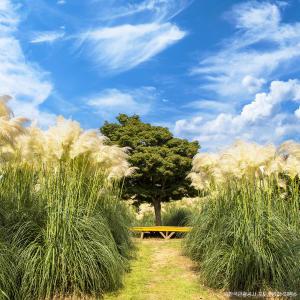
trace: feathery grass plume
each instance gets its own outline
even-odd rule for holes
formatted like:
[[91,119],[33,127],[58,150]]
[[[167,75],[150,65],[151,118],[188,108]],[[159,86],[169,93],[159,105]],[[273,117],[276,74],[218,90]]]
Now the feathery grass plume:
[[97,132],[93,130],[82,132],[79,136],[74,142],[71,147],[70,154],[70,158],[74,158],[83,154],[88,153],[94,153],[98,151],[103,146],[107,139],[107,138]]
[[45,133],[46,139],[47,140],[48,154],[54,161],[62,159],[66,156],[68,157],[73,143],[78,139],[80,135],[82,130],[79,123],[71,120],[67,120],[60,116],[61,117],[57,117],[55,126],[51,126]]
[[213,173],[215,172],[218,160],[218,155],[213,153],[199,153],[194,157],[192,165],[192,172],[187,176],[191,181],[193,186],[198,189],[201,190],[207,190],[212,182],[213,177]]
[[15,144],[15,139],[18,135],[23,134],[24,134],[25,130],[25,129],[23,125],[27,120],[26,118],[18,117],[10,119],[9,119],[5,117],[0,117],[0,146],[2,146],[9,145],[13,147]]
[[[298,143],[285,143],[277,149],[272,145],[264,146],[239,141],[232,146],[216,154],[217,158],[212,165],[195,157],[191,178],[194,185],[200,190],[205,188],[209,191],[208,196],[192,223],[193,229],[185,241],[185,252],[198,263],[206,285],[231,291],[263,292],[268,291],[298,291],[300,286],[298,280],[300,273],[299,195],[299,184]],[[201,176],[210,180],[209,184],[203,185],[203,181],[198,181]]]
[[8,96],[1,96],[0,99],[0,162],[4,163],[8,161],[14,157],[14,151],[16,143],[16,138],[21,135],[25,133],[24,123],[28,121],[26,118],[18,117],[14,117],[12,112],[7,105],[7,103],[11,98]]
[[47,145],[47,140],[45,135],[43,131],[34,124],[30,125],[32,126],[26,128],[27,134],[17,137],[17,151],[16,151],[19,156],[20,161],[24,162],[28,162],[34,165],[38,168],[43,164],[47,164],[49,161]]
[[0,96],[0,117],[5,117],[9,118],[13,117],[13,114],[11,109],[7,106],[8,101],[12,99],[9,95],[2,95],[4,96]]
[[253,143],[246,142],[242,141],[237,141],[236,143],[224,150],[219,153],[219,158],[218,162],[217,167],[220,173],[226,178],[231,177],[240,178],[250,176],[257,176],[261,174],[261,169],[267,166],[274,160],[276,152],[276,148],[272,145],[268,145],[264,146]]
[[300,144],[295,142],[295,141],[290,140],[281,144],[278,149],[278,153],[285,156],[290,156],[290,155],[295,157],[296,158],[300,160]]
[[116,146],[105,145],[107,138],[94,131],[84,131],[78,122],[64,119],[62,116],[58,117],[55,125],[44,131],[38,128],[34,125],[25,129],[24,124],[28,119],[22,117],[14,118],[12,111],[8,108],[7,103],[11,98],[3,95],[0,99],[0,151],[2,162],[11,159],[25,161],[35,164],[39,163],[48,166],[58,165],[61,160],[72,158],[73,159],[81,155],[89,156],[94,162],[96,168],[100,168],[108,173],[109,178],[121,178],[124,176],[129,176],[134,170],[127,161],[128,156],[127,152],[128,148],[120,148]]
[[[101,169],[108,174],[108,178],[115,179],[119,179],[125,176],[129,176],[135,170],[129,164],[127,160],[128,156],[127,152],[128,148],[121,148],[114,145],[106,145],[107,138],[103,136],[95,131],[84,131],[78,122],[64,119],[63,117],[58,117],[56,124],[44,132],[35,126],[28,127],[27,135],[18,138],[18,150],[21,154],[22,161],[29,161],[34,164],[41,163],[45,166],[55,167],[62,161],[70,159],[74,159],[80,156],[88,156],[93,163],[94,168]],[[38,157],[41,161],[36,161]]]
[[300,176],[300,144],[290,140],[285,142],[281,145],[279,147],[277,152],[279,156],[283,159],[284,162],[282,167],[282,171],[290,177],[294,179],[295,178]]
[[[209,163],[204,163],[195,157],[193,164],[193,170],[189,176],[191,179],[194,186],[199,189],[207,189],[210,187],[214,188],[214,184],[223,184],[229,178],[235,178],[250,177],[254,176],[259,177],[264,177],[275,176],[278,180],[278,184],[281,184],[282,180],[280,174],[285,174],[293,179],[300,174],[300,144],[292,141],[287,141],[277,148],[273,145],[268,145],[264,146],[253,143],[239,141],[222,151],[212,156],[216,157],[213,165]],[[210,155],[212,154],[204,154],[204,157]]]

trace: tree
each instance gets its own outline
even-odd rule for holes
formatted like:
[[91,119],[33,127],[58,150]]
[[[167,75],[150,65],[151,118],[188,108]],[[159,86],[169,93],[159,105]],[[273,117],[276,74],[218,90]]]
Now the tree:
[[172,133],[166,128],[159,126],[154,126],[150,124],[142,122],[138,115],[129,116],[121,114],[117,117],[118,123],[110,123],[106,121],[100,129],[101,133],[108,137],[112,143],[116,144],[123,147],[129,147],[130,155],[129,162],[137,169],[134,175],[126,179],[124,185],[124,197],[135,196],[138,201],[143,202],[145,201],[153,204],[155,213],[155,221],[156,225],[161,225],[161,202],[180,199],[184,196],[196,196],[196,191],[191,186],[186,177],[192,166],[192,159],[199,149],[199,142],[190,142],[187,140],[173,137]]

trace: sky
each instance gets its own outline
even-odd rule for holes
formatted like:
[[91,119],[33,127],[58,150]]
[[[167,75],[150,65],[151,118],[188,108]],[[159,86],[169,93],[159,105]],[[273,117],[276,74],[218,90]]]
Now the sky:
[[0,95],[11,95],[10,105],[16,116],[25,116],[38,123],[41,127],[46,128],[54,123],[58,114],[79,121],[84,129],[99,128],[105,120],[114,121],[118,113],[139,114],[143,121],[167,127],[178,137],[199,141],[204,151],[216,151],[238,139],[252,141],[263,144],[270,143],[278,144],[288,139],[300,140],[300,0],[280,1],[184,0],[55,0],[0,0]]

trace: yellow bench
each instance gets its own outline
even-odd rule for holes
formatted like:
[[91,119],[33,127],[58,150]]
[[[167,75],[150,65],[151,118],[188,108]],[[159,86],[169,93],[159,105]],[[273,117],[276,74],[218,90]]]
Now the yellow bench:
[[134,232],[140,232],[141,234],[141,238],[143,239],[145,233],[158,232],[159,232],[161,236],[165,239],[170,239],[176,232],[187,233],[185,232],[190,232],[192,228],[190,227],[167,226],[142,226],[140,227],[131,227],[130,230]]

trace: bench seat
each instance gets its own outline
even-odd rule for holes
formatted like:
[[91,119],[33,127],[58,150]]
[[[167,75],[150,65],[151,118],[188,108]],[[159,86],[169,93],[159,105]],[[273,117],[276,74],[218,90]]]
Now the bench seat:
[[145,233],[158,232],[159,232],[164,239],[168,239],[172,237],[175,233],[179,232],[183,233],[190,232],[192,228],[193,227],[188,227],[170,226],[141,226],[137,227],[131,227],[130,230],[134,232],[140,232],[141,234],[141,238],[143,238]]

